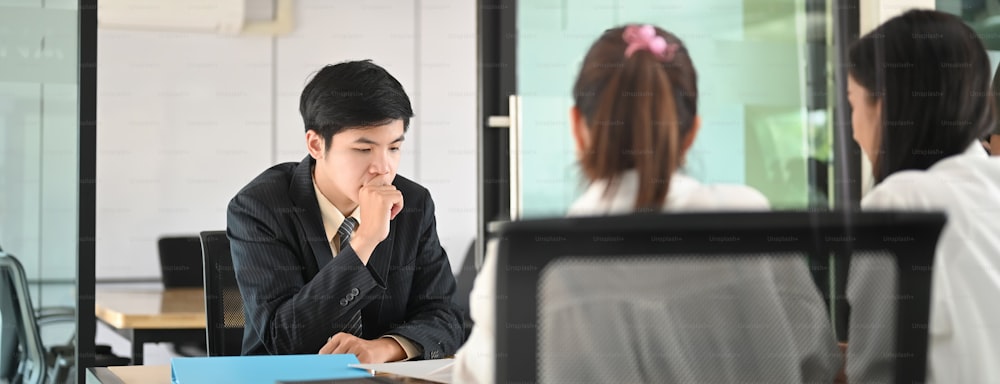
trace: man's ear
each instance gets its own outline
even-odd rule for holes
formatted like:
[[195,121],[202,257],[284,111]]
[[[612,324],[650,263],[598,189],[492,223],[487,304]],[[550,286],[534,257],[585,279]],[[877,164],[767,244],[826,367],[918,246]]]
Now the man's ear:
[[590,142],[590,135],[589,130],[584,120],[577,107],[574,106],[570,108],[570,121],[571,129],[575,144],[577,157],[581,158],[584,152],[588,150]]
[[682,142],[681,151],[682,155],[686,155],[687,152],[693,144],[701,125],[701,121],[700,116],[695,116],[693,119],[691,128],[686,135],[682,138]]
[[306,133],[306,142],[307,148],[310,154],[315,160],[319,160],[323,159],[326,152],[326,146],[325,139],[318,133],[314,130],[308,130]]

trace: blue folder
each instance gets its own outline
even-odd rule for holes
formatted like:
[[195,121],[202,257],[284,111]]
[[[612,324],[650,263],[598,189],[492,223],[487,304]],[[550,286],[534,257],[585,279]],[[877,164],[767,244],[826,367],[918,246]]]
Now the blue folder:
[[311,354],[307,355],[234,356],[171,358],[171,378],[173,384],[199,384],[206,383],[217,384],[230,383],[249,384],[260,383],[273,384],[277,381],[339,379],[372,377],[368,371],[349,367],[348,364],[358,364],[357,356],[350,354],[327,355]]

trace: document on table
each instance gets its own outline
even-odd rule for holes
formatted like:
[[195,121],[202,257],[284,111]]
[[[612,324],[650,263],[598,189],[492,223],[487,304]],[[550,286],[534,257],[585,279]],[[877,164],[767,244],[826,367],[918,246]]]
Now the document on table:
[[299,355],[218,356],[214,357],[180,357],[171,359],[171,379],[173,384],[198,384],[239,383],[243,384],[264,383],[271,384],[277,381],[293,381],[339,379],[372,377],[366,372],[348,366],[359,362],[354,354],[321,355],[317,354],[303,354]]
[[452,368],[454,363],[454,359],[435,359],[433,360],[407,361],[378,364],[349,364],[350,367],[359,368],[371,371],[374,373],[387,373],[441,383],[450,383],[452,374]]

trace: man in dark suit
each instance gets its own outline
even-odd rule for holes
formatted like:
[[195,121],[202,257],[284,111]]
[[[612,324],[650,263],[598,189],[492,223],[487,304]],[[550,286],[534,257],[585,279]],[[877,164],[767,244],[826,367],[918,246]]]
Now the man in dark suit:
[[453,354],[464,340],[461,312],[451,299],[457,287],[445,252],[438,241],[433,202],[428,190],[396,173],[405,131],[413,114],[408,97],[399,82],[380,67],[366,60],[323,67],[306,86],[300,98],[300,111],[304,120],[309,154],[302,162],[278,164],[255,178],[232,199],[228,208],[228,232],[237,280],[244,303],[246,323],[242,354],[354,353],[363,364],[418,358],[431,359]]

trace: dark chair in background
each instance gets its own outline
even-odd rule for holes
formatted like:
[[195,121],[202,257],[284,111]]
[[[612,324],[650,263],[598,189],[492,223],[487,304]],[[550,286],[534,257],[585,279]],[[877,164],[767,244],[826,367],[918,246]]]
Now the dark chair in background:
[[[583,364],[598,366],[602,372],[628,368],[627,374],[654,378],[676,374],[668,363],[679,362],[655,351],[661,337],[684,336],[662,330],[666,318],[676,314],[653,298],[629,305],[644,306],[644,311],[608,310],[597,316],[575,316],[574,328],[624,329],[644,335],[626,350],[574,350],[566,356],[547,352],[550,347],[565,351],[578,344],[579,340],[546,339],[543,315],[553,310],[543,295],[553,287],[546,288],[550,276],[563,276],[566,281],[554,287],[578,287],[561,290],[573,300],[562,300],[572,314],[587,310],[581,304],[613,308],[612,300],[623,290],[600,291],[607,279],[580,279],[574,268],[612,268],[616,265],[634,266],[635,261],[696,264],[704,261],[717,262],[722,259],[804,257],[808,255],[831,255],[835,258],[860,257],[891,257],[898,272],[895,320],[895,382],[902,383],[923,382],[926,371],[931,280],[935,246],[946,217],[938,213],[767,212],[748,213],[661,214],[523,221],[504,224],[499,233],[497,292],[496,382],[535,382],[555,372],[573,372]],[[682,356],[709,356],[716,351],[711,343],[674,343],[669,346],[689,352]],[[796,351],[767,342],[751,346],[763,356],[783,356]],[[627,286],[625,292],[643,292],[654,279],[616,279],[615,284]],[[711,333],[710,325],[730,319],[712,319],[680,333],[693,332]],[[750,378],[777,367],[740,367],[748,369],[736,373]],[[698,375],[711,376],[718,366],[694,366]],[[639,345],[654,346],[652,354],[637,353]],[[698,311],[709,311],[713,301],[707,301]],[[681,281],[677,285],[678,290],[690,288]],[[690,364],[702,362],[692,357]],[[631,358],[614,360],[617,355]],[[663,317],[650,321],[658,313]],[[733,345],[733,340],[720,345]],[[692,277],[680,276],[676,280]]]
[[[204,282],[201,241],[198,236],[172,236],[159,238],[157,242],[162,281],[165,289],[182,288],[203,288]],[[189,342],[180,342],[171,344],[173,352],[182,356],[207,356],[207,349],[205,341],[195,343]]]
[[466,253],[464,260],[456,278],[457,289],[456,287],[455,301],[464,313],[465,340],[467,340],[471,332],[474,323],[471,318],[470,305],[470,296],[477,273],[475,266],[475,250],[476,242],[474,241],[470,245]]
[[204,283],[203,278],[203,270],[201,240],[198,236],[179,236],[175,237],[161,237],[157,243],[162,280],[165,288],[202,288]]
[[206,231],[200,233],[203,256],[206,317],[207,323],[207,348],[208,356],[232,356],[241,355],[243,334],[245,325],[242,298],[239,291],[234,271],[228,238],[225,231]]

